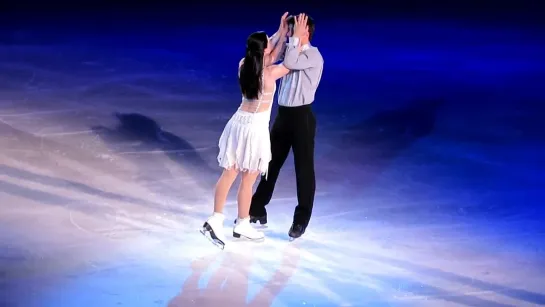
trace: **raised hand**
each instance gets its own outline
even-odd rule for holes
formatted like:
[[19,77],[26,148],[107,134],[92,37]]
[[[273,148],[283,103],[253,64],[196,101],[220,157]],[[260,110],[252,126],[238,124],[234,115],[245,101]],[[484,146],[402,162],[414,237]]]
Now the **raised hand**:
[[286,20],[289,13],[287,12],[285,12],[282,16],[280,21],[279,30],[278,30],[282,35],[286,35],[289,29],[288,25]]
[[308,17],[306,14],[302,13],[295,17],[294,31],[293,34],[294,37],[300,38],[306,35],[308,31],[307,20],[308,22]]

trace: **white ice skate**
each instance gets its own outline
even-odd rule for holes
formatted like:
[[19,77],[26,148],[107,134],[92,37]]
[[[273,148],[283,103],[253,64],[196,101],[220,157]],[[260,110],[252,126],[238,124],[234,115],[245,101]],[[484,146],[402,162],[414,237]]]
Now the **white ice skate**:
[[200,232],[212,242],[223,250],[225,247],[225,242],[226,242],[224,233],[223,228],[224,218],[223,214],[215,213],[204,223]]
[[250,219],[248,218],[244,218],[246,219],[237,219],[233,229],[233,237],[238,238],[244,238],[253,241],[259,241],[264,240],[265,237],[263,233],[253,228],[250,224]]

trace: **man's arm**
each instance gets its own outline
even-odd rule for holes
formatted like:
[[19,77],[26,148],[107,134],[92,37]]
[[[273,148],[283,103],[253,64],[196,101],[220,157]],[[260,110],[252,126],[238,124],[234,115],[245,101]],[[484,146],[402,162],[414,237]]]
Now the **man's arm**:
[[295,37],[290,37],[287,49],[285,53],[284,59],[283,63],[285,67],[291,70],[303,70],[309,68],[320,66],[322,61],[321,57],[313,52],[304,53],[300,52],[299,43],[299,38]]

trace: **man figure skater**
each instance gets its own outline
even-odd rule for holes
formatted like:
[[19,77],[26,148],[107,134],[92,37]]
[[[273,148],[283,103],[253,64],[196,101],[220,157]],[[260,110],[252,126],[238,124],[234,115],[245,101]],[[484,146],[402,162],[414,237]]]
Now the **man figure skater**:
[[287,19],[289,40],[284,54],[283,65],[292,71],[282,78],[278,96],[279,109],[270,132],[272,159],[269,165],[267,177],[262,177],[256,191],[253,196],[250,210],[251,222],[263,224],[267,224],[267,214],[265,206],[270,202],[279,173],[291,149],[293,149],[296,176],[298,204],[295,209],[292,226],[289,231],[289,236],[293,239],[300,237],[305,232],[311,217],[315,193],[314,149],[316,125],[316,120],[311,107],[323,72],[323,59],[318,49],[310,44],[315,28],[314,20],[303,13],[296,17],[291,16]]

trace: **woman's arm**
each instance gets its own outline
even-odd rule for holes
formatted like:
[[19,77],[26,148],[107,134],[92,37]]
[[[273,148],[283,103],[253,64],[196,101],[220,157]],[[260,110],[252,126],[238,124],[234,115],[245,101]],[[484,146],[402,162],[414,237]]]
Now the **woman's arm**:
[[279,35],[280,37],[276,40],[276,44],[271,52],[268,56],[268,58],[265,62],[265,65],[268,66],[273,64],[280,60],[282,54],[283,55],[284,54],[286,47],[286,34],[284,33],[285,34],[280,33]]
[[278,31],[271,36],[269,38],[268,43],[271,45],[276,46],[281,36],[280,35],[281,30],[279,29]]
[[288,12],[285,12],[282,16],[280,21],[280,25],[278,31],[270,37],[268,42],[269,46],[273,46],[272,50],[265,60],[265,66],[268,66],[278,62],[283,55],[285,51],[286,45],[286,36],[288,32],[289,28],[286,19],[287,21]]
[[279,64],[277,65],[272,65],[267,68],[269,75],[275,80],[277,80],[281,78],[290,72],[290,70],[286,68],[283,64]]

